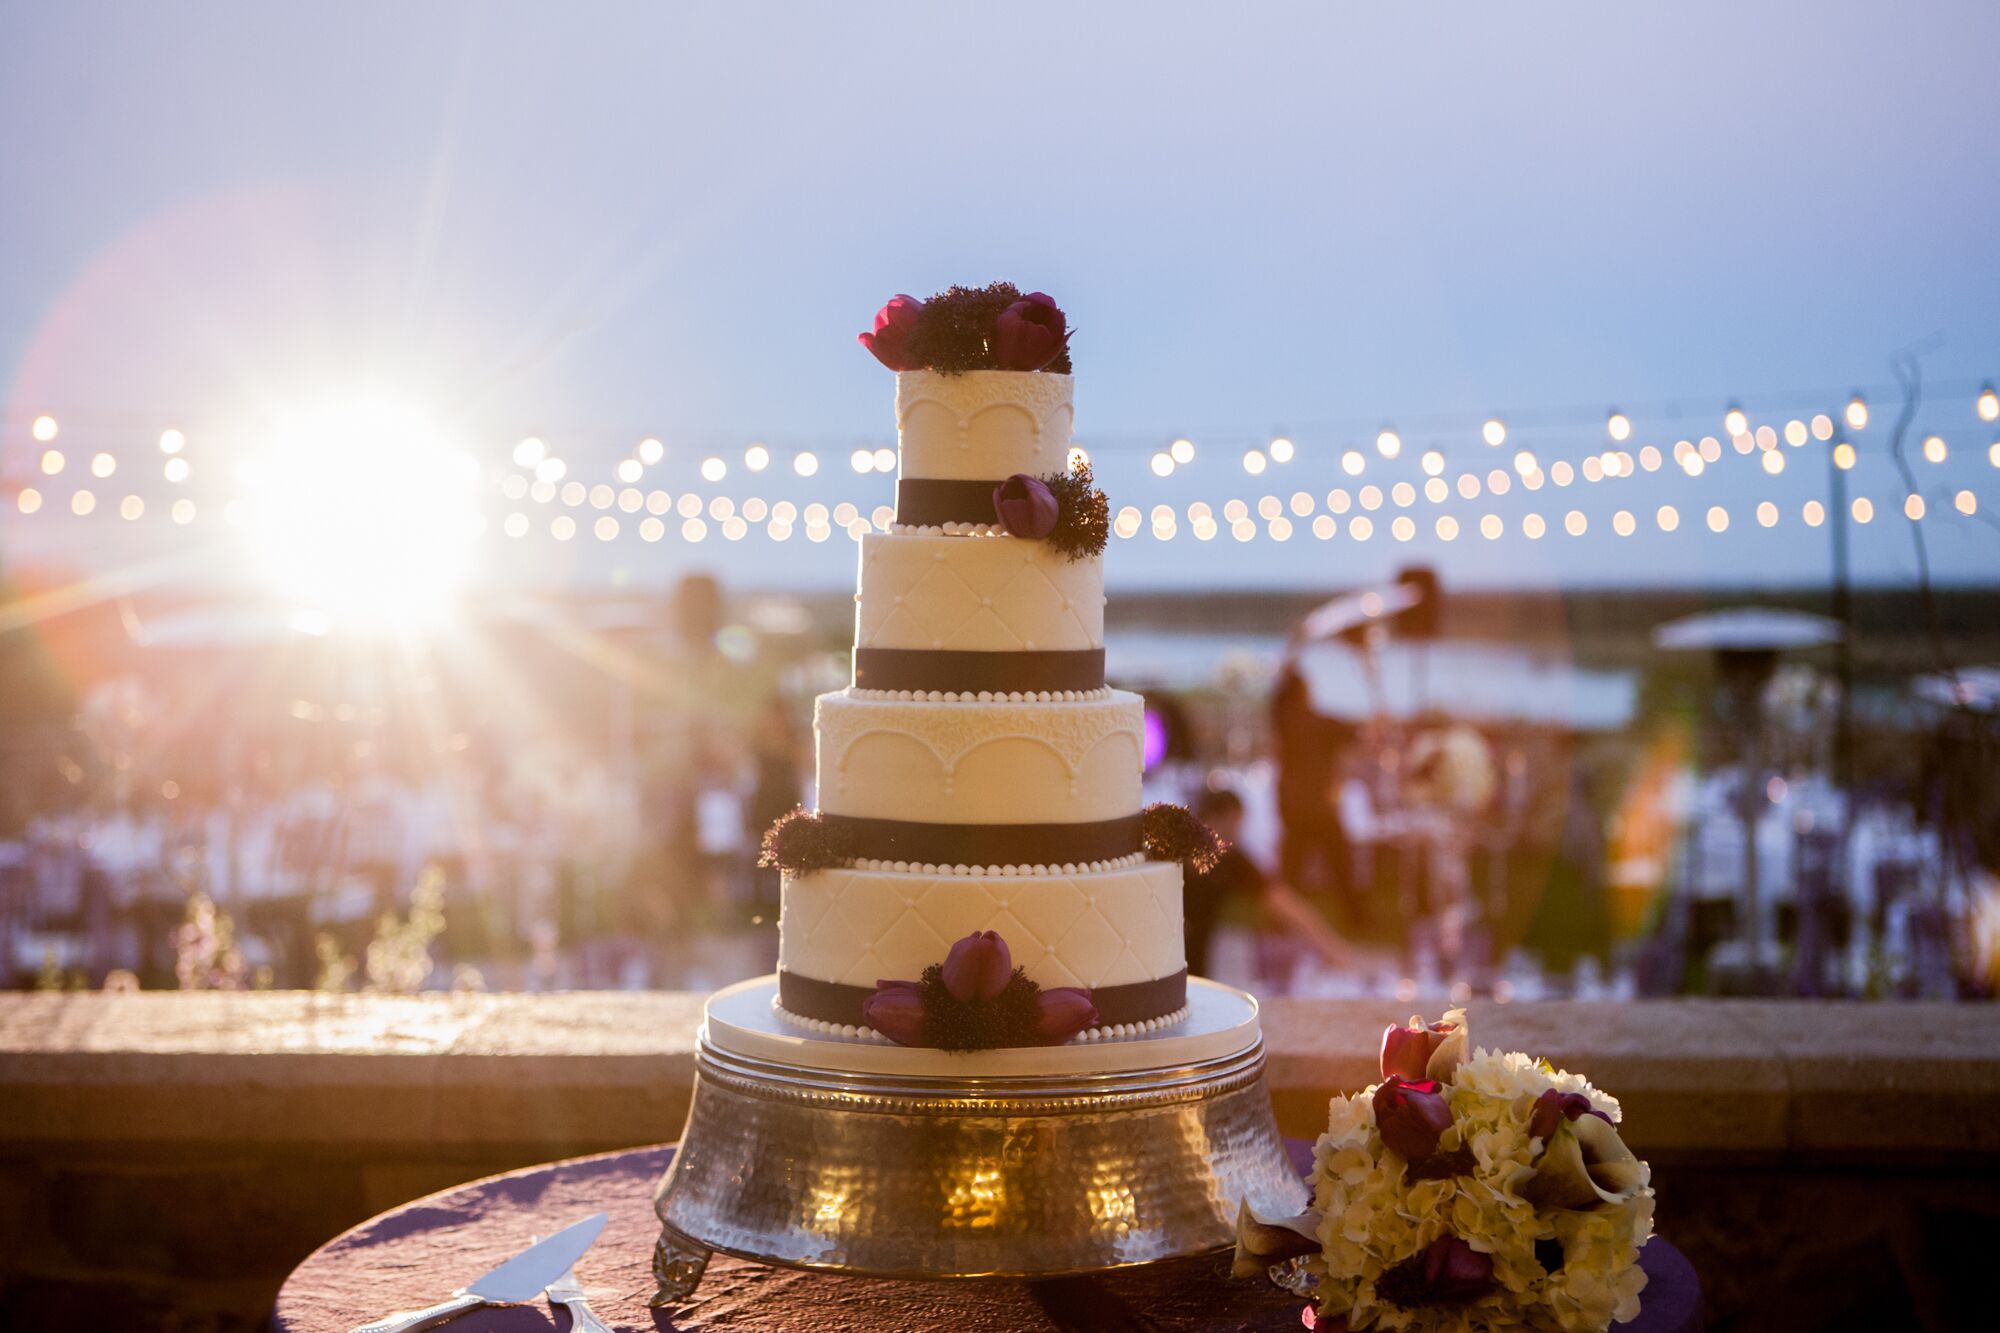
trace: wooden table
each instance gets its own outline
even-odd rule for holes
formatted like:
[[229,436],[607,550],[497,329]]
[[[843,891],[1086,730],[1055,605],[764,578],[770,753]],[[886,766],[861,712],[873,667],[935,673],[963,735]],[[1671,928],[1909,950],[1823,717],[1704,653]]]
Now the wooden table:
[[[315,1252],[286,1280],[271,1325],[279,1333],[342,1333],[389,1312],[430,1304],[542,1235],[601,1209],[611,1213],[605,1232],[576,1268],[599,1317],[619,1330],[771,1329],[837,1333],[947,1329],[959,1333],[1114,1333],[1123,1330],[1229,1330],[1233,1333],[1295,1333],[1304,1302],[1265,1283],[1230,1280],[1226,1253],[1096,1275],[1047,1281],[906,1282],[806,1273],[715,1256],[699,1289],[684,1303],[654,1311],[646,1303],[654,1288],[650,1268],[657,1228],[650,1197],[674,1150],[668,1145],[552,1163],[470,1183],[402,1206],[347,1231]],[[1696,1276],[1679,1252],[1656,1238],[1643,1255],[1650,1275],[1646,1311],[1620,1333],[1698,1333],[1700,1298]],[[548,1333],[568,1329],[568,1315],[540,1304],[475,1310],[444,1326],[454,1333]],[[1294,1156],[1310,1166],[1309,1146],[1294,1140]]]

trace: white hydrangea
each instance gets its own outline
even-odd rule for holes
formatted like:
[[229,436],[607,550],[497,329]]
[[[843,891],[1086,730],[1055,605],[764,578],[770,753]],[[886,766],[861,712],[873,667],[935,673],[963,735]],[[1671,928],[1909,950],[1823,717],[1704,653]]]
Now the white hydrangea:
[[[1316,1142],[1313,1180],[1322,1253],[1303,1262],[1316,1279],[1320,1314],[1343,1316],[1352,1330],[1421,1330],[1425,1333],[1488,1333],[1524,1329],[1558,1333],[1592,1333],[1636,1316],[1646,1277],[1637,1256],[1652,1230],[1653,1194],[1648,1182],[1629,1200],[1586,1211],[1538,1210],[1519,1194],[1544,1145],[1527,1131],[1533,1104],[1547,1090],[1581,1093],[1615,1122],[1622,1118],[1617,1101],[1585,1080],[1521,1054],[1480,1050],[1458,1065],[1446,1090],[1455,1123],[1438,1144],[1441,1152],[1469,1149],[1475,1162],[1471,1174],[1436,1180],[1407,1180],[1403,1158],[1384,1146],[1375,1125],[1372,1088],[1330,1103],[1328,1131]],[[1377,1295],[1382,1275],[1448,1233],[1492,1258],[1495,1288],[1475,1303],[1452,1307],[1400,1308]],[[1556,1274],[1547,1273],[1535,1253],[1537,1241],[1559,1241],[1565,1259]]]

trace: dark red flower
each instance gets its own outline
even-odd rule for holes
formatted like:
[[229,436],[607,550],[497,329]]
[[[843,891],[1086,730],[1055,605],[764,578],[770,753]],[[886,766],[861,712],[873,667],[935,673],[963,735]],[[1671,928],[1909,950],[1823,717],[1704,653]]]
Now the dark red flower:
[[1049,486],[1037,478],[1024,474],[1014,474],[993,491],[993,500],[997,520],[1013,536],[1038,540],[1049,535],[1056,527],[1060,514],[1060,504]]
[[1422,1272],[1425,1287],[1432,1301],[1441,1304],[1467,1303],[1483,1296],[1493,1286],[1493,1264],[1490,1256],[1475,1250],[1465,1241],[1455,1236],[1445,1235],[1434,1240],[1424,1253]]
[[1422,1161],[1436,1151],[1440,1139],[1453,1122],[1448,1102],[1440,1090],[1442,1085],[1434,1080],[1413,1081],[1393,1076],[1384,1080],[1375,1091],[1372,1101],[1378,1131],[1386,1145],[1410,1162]]
[[1408,1026],[1389,1025],[1384,1032],[1380,1057],[1381,1074],[1385,1078],[1395,1076],[1410,1080],[1425,1079],[1430,1056],[1456,1029],[1456,1025],[1441,1023],[1426,1025],[1417,1020]]
[[1006,988],[1014,971],[1009,948],[997,932],[989,930],[971,934],[952,945],[942,966],[942,976],[945,987],[954,998],[965,1003],[995,999]]
[[1062,1044],[1078,1033],[1097,1025],[1099,1017],[1088,990],[1071,987],[1056,987],[1042,990],[1037,997],[1036,1027],[1042,1043],[1051,1045]]
[[1612,1123],[1608,1114],[1593,1107],[1585,1095],[1549,1089],[1542,1093],[1533,1106],[1530,1117],[1529,1130],[1531,1137],[1539,1138],[1547,1142],[1563,1120],[1573,1121],[1585,1114],[1594,1115],[1608,1123]]
[[1011,304],[998,316],[994,330],[992,348],[996,366],[1002,370],[1037,371],[1051,363],[1065,347],[1069,337],[1064,313],[1046,293],[1034,292]]
[[919,982],[878,979],[876,992],[863,1001],[863,1021],[871,1028],[902,1046],[923,1046],[924,1002]]
[[876,314],[873,331],[858,334],[858,341],[886,367],[894,371],[908,371],[920,368],[909,351],[923,303],[905,294],[897,294]]

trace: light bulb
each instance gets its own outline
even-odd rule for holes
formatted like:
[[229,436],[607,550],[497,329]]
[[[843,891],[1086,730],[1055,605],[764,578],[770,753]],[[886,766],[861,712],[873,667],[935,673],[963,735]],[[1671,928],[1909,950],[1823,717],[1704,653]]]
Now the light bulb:
[[1868,406],[1863,395],[1856,391],[1844,409],[1844,418],[1850,429],[1861,430],[1867,426],[1869,418]]

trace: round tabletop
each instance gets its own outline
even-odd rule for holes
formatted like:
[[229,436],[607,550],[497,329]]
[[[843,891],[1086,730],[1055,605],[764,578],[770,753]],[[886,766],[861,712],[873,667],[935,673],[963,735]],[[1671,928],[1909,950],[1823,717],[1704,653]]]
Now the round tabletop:
[[[390,1312],[428,1305],[543,1235],[601,1209],[610,1212],[606,1229],[576,1269],[594,1311],[617,1330],[800,1329],[844,1333],[891,1329],[950,1328],[956,1333],[1059,1333],[1148,1329],[1300,1331],[1303,1301],[1266,1283],[1230,1280],[1228,1254],[1165,1262],[1095,1275],[1042,1281],[909,1282],[808,1273],[715,1256],[699,1288],[685,1303],[650,1309],[652,1251],[658,1234],[651,1193],[674,1153],[671,1144],[558,1162],[469,1183],[392,1210],[344,1233],[315,1252],[287,1279],[271,1324],[278,1333],[343,1333]],[[1699,1333],[1700,1285],[1684,1257],[1657,1237],[1641,1255],[1650,1279],[1641,1316],[1620,1333]],[[568,1315],[539,1304],[475,1309],[444,1326],[456,1333],[546,1333],[568,1329]],[[1294,1159],[1310,1167],[1310,1145],[1291,1140]]]

